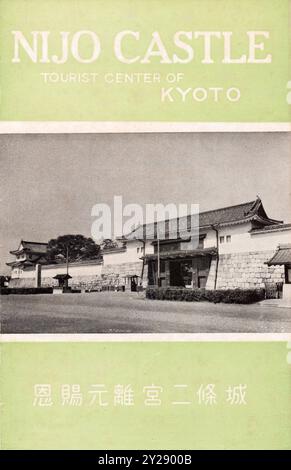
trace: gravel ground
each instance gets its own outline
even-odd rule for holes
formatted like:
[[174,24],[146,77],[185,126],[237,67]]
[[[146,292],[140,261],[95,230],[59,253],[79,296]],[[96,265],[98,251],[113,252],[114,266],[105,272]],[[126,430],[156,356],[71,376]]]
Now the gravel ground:
[[1,307],[1,333],[8,333],[229,333],[286,333],[291,332],[291,309],[256,304],[252,305],[241,305],[213,304],[206,302],[195,303],[162,301],[155,301],[144,299],[143,295],[132,293],[103,293],[51,295],[9,295],[0,297]]

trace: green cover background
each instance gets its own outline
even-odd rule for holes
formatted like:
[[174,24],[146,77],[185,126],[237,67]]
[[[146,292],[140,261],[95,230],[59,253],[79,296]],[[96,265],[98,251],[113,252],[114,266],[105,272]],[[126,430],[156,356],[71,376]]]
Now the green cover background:
[[[0,48],[1,66],[0,81],[1,93],[0,120],[25,121],[57,120],[72,121],[130,121],[247,122],[288,122],[289,116],[287,101],[287,83],[290,78],[288,62],[288,0],[167,0],[84,0],[80,1],[62,0],[0,0]],[[128,41],[128,49],[145,52],[153,31],[159,31],[170,54],[174,51],[171,41],[174,32],[181,30],[188,31],[203,30],[234,31],[234,54],[236,58],[246,51],[247,38],[246,31],[255,30],[270,30],[270,39],[266,41],[266,50],[274,55],[272,64],[224,65],[220,63],[209,65],[201,64],[202,42],[193,40],[192,45],[197,44],[197,60],[188,64],[164,65],[154,59],[152,65],[138,64],[126,65],[118,62],[113,53],[113,39],[117,32],[128,29],[141,32],[141,39],[136,46],[134,40]],[[218,104],[210,100],[200,103],[194,101],[167,103],[160,103],[160,88],[168,83],[149,85],[110,85],[102,83],[85,85],[69,84],[45,85],[40,78],[40,72],[93,72],[101,74],[108,72],[160,72],[163,77],[168,73],[185,72],[185,80],[178,84],[184,89],[190,87],[237,87],[241,89],[241,101],[230,104],[224,97]],[[102,46],[101,57],[93,64],[78,64],[72,57],[66,65],[35,64],[23,53],[21,64],[12,64],[13,42],[12,30],[20,30],[28,35],[34,30],[51,30],[51,40],[52,54],[60,51],[58,31],[93,30],[99,34]],[[221,60],[221,41],[214,41],[213,56]],[[89,54],[84,43],[83,52]]]
[[[285,342],[129,342],[2,343],[1,370],[1,434],[2,448],[7,449],[221,449],[291,449],[291,409],[290,405],[291,387],[290,367],[287,363],[287,349]],[[63,383],[80,384],[83,393],[94,383],[106,384],[109,401],[114,384],[131,384],[136,393],[136,404],[132,407],[115,407],[111,404],[103,409],[98,406],[62,407],[60,403],[59,388]],[[35,383],[52,383],[54,405],[50,408],[33,407],[33,387]],[[231,405],[225,402],[225,389],[230,385],[241,384],[247,384],[247,405]],[[196,393],[200,384],[216,383],[217,406],[198,405]],[[143,386],[152,384],[164,386],[161,407],[149,407],[144,405]],[[186,398],[183,393],[174,390],[174,384],[188,384],[187,398],[194,402],[191,406],[175,406],[171,404],[172,400]]]

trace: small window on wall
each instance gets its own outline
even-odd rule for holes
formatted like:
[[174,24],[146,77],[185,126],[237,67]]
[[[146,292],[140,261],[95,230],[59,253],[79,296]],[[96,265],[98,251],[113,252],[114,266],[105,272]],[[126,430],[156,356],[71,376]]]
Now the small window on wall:
[[137,253],[139,253],[140,249],[141,248],[137,247]]
[[291,266],[287,266],[289,265],[285,266],[285,281],[287,284],[291,284]]
[[199,249],[203,249],[204,247],[204,237],[202,238],[203,237],[199,238],[199,243],[198,247]]
[[226,242],[229,243],[231,242],[231,235],[227,235],[226,238]]
[[160,273],[165,273],[165,262],[166,261],[162,260],[160,262]]
[[219,238],[220,244],[223,244],[225,241],[225,237],[224,236],[220,236]]

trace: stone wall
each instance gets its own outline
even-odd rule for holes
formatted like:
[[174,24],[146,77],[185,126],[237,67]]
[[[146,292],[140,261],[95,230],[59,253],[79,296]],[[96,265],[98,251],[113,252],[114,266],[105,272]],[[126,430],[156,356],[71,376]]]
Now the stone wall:
[[[9,287],[12,288],[30,288],[35,287],[35,278],[33,277],[29,278],[14,278],[9,281]],[[33,273],[32,273],[33,275],[35,274]]]
[[130,275],[136,275],[140,276],[142,271],[142,261],[137,261],[139,262],[135,262],[116,264],[111,264],[103,266],[102,271],[102,276],[107,275],[113,274],[117,274],[121,277],[124,277]]
[[[104,281],[108,280],[110,285],[110,281],[117,284],[124,285],[125,280],[128,279],[128,276],[135,276],[135,275],[139,276],[138,282],[140,282],[140,278],[142,273],[142,268],[143,264],[141,260],[137,262],[126,263],[118,264],[114,264],[103,266],[102,271],[102,277]],[[143,284],[145,288],[147,284],[148,272],[148,268],[146,264],[144,267],[143,280]]]
[[215,277],[217,262],[217,258],[212,257],[208,275],[206,285],[206,289],[211,290],[213,290],[215,287]]
[[[92,274],[93,275],[81,276],[75,276],[70,279],[68,283],[71,288],[75,289],[94,290],[100,288],[102,282],[101,276],[99,276]],[[58,286],[58,282],[57,280],[52,278],[53,277],[42,277],[41,284],[42,287],[49,287]]]
[[[268,266],[264,263],[274,255],[274,250],[270,251],[263,251],[224,254],[220,254],[219,259],[217,279],[217,289],[238,288],[246,289],[249,288],[264,288],[266,284],[274,284],[284,281],[284,266]],[[104,286],[124,285],[126,276],[135,275],[141,276],[142,270],[142,261],[137,262],[107,265],[102,267],[101,275],[74,275],[69,282],[70,286],[77,289],[98,289]],[[31,271],[31,277],[12,279],[9,284],[9,287],[35,287],[34,271]],[[214,289],[216,265],[216,259],[212,258],[206,286],[207,289]],[[48,276],[45,270],[42,271],[41,287],[50,287],[59,284],[56,280]],[[144,265],[143,285],[146,286],[148,278],[148,266]],[[127,286],[129,289],[130,285],[128,282]]]
[[270,259],[274,254],[274,250],[271,251],[263,251],[236,253],[220,255],[219,260],[217,282],[217,289],[238,288],[246,289],[249,288],[264,288],[266,284],[274,284],[284,281],[284,266],[269,266],[264,263]]
[[[126,276],[137,275],[140,277],[142,272],[142,261],[136,262],[118,264],[103,266],[102,267],[101,275],[96,275],[96,273],[92,273],[91,275],[76,275],[72,274],[72,279],[69,280],[69,286],[76,289],[93,290],[102,288],[104,286],[113,286],[124,285],[125,283]],[[31,277],[25,277],[11,280],[8,287],[35,287],[35,272],[31,270]],[[41,287],[52,287],[58,285],[58,281],[51,276],[48,276],[49,269],[43,269],[41,280]],[[147,266],[145,266],[144,270],[143,285],[147,286]],[[127,287],[131,287],[129,283]]]

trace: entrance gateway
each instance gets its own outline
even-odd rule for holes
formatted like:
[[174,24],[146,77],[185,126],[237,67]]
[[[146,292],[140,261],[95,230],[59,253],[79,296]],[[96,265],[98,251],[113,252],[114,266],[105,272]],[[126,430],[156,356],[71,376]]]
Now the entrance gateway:
[[[216,257],[217,253],[216,248],[212,248],[208,249],[198,249],[194,250],[161,252],[159,256],[160,272],[160,287],[175,287],[198,288],[205,288],[210,268],[212,257]],[[148,265],[148,275],[149,285],[158,285],[158,254],[154,253],[155,254],[146,255],[146,262]]]
[[[169,262],[170,282],[170,286],[195,287],[201,288],[205,288],[210,264],[210,260],[206,258],[197,258],[192,260],[170,261]],[[165,266],[165,262],[161,264]]]

